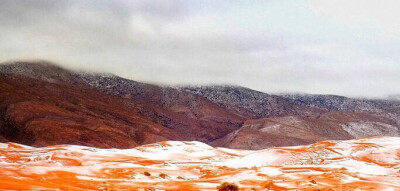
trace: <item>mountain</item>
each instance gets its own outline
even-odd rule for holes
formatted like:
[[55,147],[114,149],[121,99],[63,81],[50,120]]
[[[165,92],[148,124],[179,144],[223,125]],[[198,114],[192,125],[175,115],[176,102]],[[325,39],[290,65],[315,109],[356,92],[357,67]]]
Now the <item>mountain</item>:
[[45,61],[36,61],[34,62],[18,62],[2,63],[0,66],[0,74],[4,75],[7,74],[17,76],[23,76],[32,79],[53,83],[63,83],[68,82],[69,84],[73,84],[81,81],[74,77],[73,73],[58,66],[53,63]]
[[[9,141],[38,146],[44,146],[58,144],[74,144],[109,148],[113,147],[125,148],[163,140],[198,140],[209,142],[217,139],[240,127],[244,118],[228,112],[214,103],[202,97],[170,88],[165,88],[124,79],[114,76],[97,74],[90,75],[69,71],[48,63],[36,63],[18,62],[0,65],[0,112],[0,135]],[[97,80],[99,86],[92,85],[96,80],[88,82],[89,77]]]
[[[60,82],[58,76],[53,76],[45,81],[40,80],[44,78],[32,78],[11,73],[7,73],[0,76],[0,111],[1,116],[0,125],[0,133],[6,140],[30,145],[43,146],[58,144],[74,144],[101,147],[112,147],[127,148],[148,142],[178,138],[179,137],[168,129],[143,118],[138,115],[136,110],[129,106],[130,101],[125,99],[104,95],[92,90],[81,84],[59,83],[53,83],[56,81]],[[38,65],[34,65],[35,68],[43,66]],[[42,72],[46,75],[50,73]]]
[[359,99],[324,95],[274,95],[236,86],[199,86],[177,87],[159,86],[122,78],[115,75],[70,71],[48,62],[13,62],[0,65],[0,142],[10,141],[27,145],[44,146],[59,144],[72,144],[106,148],[125,148],[167,140],[190,141],[199,141],[215,146],[245,149],[261,149],[269,147],[309,144],[324,140],[337,139],[351,139],[372,136],[399,136],[400,120],[400,103],[395,101]]
[[242,87],[230,86],[190,86],[186,87],[181,87],[182,90],[197,94],[217,103],[222,107],[229,109],[249,118],[245,122],[240,129],[234,131],[222,138],[210,143],[213,145],[241,149],[259,149],[276,146],[300,145],[313,143],[321,140],[338,139],[352,139],[361,137],[386,135],[387,136],[400,136],[400,116],[398,112],[400,111],[400,103],[391,101],[381,100],[353,99],[341,96],[327,95],[272,95]]
[[375,190],[400,190],[400,179],[399,175],[400,161],[400,137],[381,137],[342,141],[325,141],[303,146],[273,148],[255,151],[220,148],[215,148],[200,142],[166,141],[137,147],[129,149],[107,149],[70,145],[56,145],[48,147],[38,148],[12,143],[0,143],[0,190],[7,190],[177,190],[214,190],[224,182],[230,182],[235,184],[242,190]]

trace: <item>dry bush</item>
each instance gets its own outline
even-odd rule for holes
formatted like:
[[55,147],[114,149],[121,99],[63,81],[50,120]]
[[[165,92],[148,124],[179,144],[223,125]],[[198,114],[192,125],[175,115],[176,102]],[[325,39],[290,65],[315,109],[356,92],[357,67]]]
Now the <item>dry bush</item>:
[[160,177],[164,179],[167,177],[168,177],[168,175],[164,173],[160,173],[162,174],[159,174],[159,178]]
[[224,182],[224,183],[217,187],[218,191],[239,191],[239,187],[236,184],[232,183]]

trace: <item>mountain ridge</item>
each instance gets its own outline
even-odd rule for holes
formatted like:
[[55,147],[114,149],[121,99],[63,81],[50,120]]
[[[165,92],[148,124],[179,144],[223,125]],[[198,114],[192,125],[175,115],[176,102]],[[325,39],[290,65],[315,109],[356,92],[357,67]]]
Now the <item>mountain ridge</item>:
[[[30,62],[16,62],[0,65],[0,94],[1,117],[0,124],[0,136],[15,142],[30,143],[37,146],[45,146],[51,144],[57,144],[57,140],[47,143],[45,137],[33,127],[37,123],[54,134],[52,127],[43,122],[52,123],[54,129],[63,127],[65,134],[58,136],[60,143],[67,141],[90,146],[126,148],[125,141],[104,144],[99,140],[92,139],[100,134],[107,136],[117,136],[109,132],[117,132],[132,146],[164,140],[197,140],[216,146],[247,149],[260,149],[275,146],[284,146],[306,144],[329,139],[350,139],[362,136],[386,135],[399,136],[400,118],[399,102],[391,101],[348,98],[343,96],[325,95],[274,95],[238,86],[183,86],[177,87],[161,86],[129,80],[115,75],[87,72],[76,72],[64,69],[47,62],[34,63]],[[107,131],[92,132],[92,126],[105,125]],[[77,133],[79,138],[67,136],[69,131]],[[38,144],[30,135],[42,137]],[[12,131],[23,133],[15,137],[9,135]],[[65,119],[66,123],[57,123],[56,119]],[[49,114],[48,109],[56,110],[59,112]],[[85,115],[89,122],[85,122]],[[70,138],[63,139],[64,135]],[[76,115],[83,113],[83,116]]]

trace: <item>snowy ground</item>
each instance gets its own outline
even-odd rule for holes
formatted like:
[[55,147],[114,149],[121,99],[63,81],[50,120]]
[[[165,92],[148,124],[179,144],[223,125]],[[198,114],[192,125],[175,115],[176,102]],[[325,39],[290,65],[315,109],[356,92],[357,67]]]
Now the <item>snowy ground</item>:
[[235,150],[223,148],[215,148],[200,142],[184,142],[170,141],[147,145],[131,149],[100,149],[80,146],[64,145],[41,148],[30,147],[12,143],[0,143],[0,189],[7,190],[131,190],[151,188],[158,190],[214,190],[223,182],[234,182],[244,190],[400,190],[400,138],[390,137],[381,137],[344,141],[326,141],[311,145],[303,146],[277,148],[255,151]]

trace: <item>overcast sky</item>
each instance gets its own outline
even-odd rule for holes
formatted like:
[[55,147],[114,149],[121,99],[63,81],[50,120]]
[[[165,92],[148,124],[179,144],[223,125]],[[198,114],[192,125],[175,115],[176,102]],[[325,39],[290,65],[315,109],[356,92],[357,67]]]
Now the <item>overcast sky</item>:
[[70,1],[53,0],[0,0],[0,61],[24,59],[43,59],[56,62],[67,68],[113,73],[133,80],[174,85],[191,84],[231,84],[244,86],[270,93],[291,92],[299,92],[321,94],[336,94],[348,96],[377,97],[384,97],[391,94],[400,94],[400,0],[311,0],[217,1],[123,0],[77,0]]

